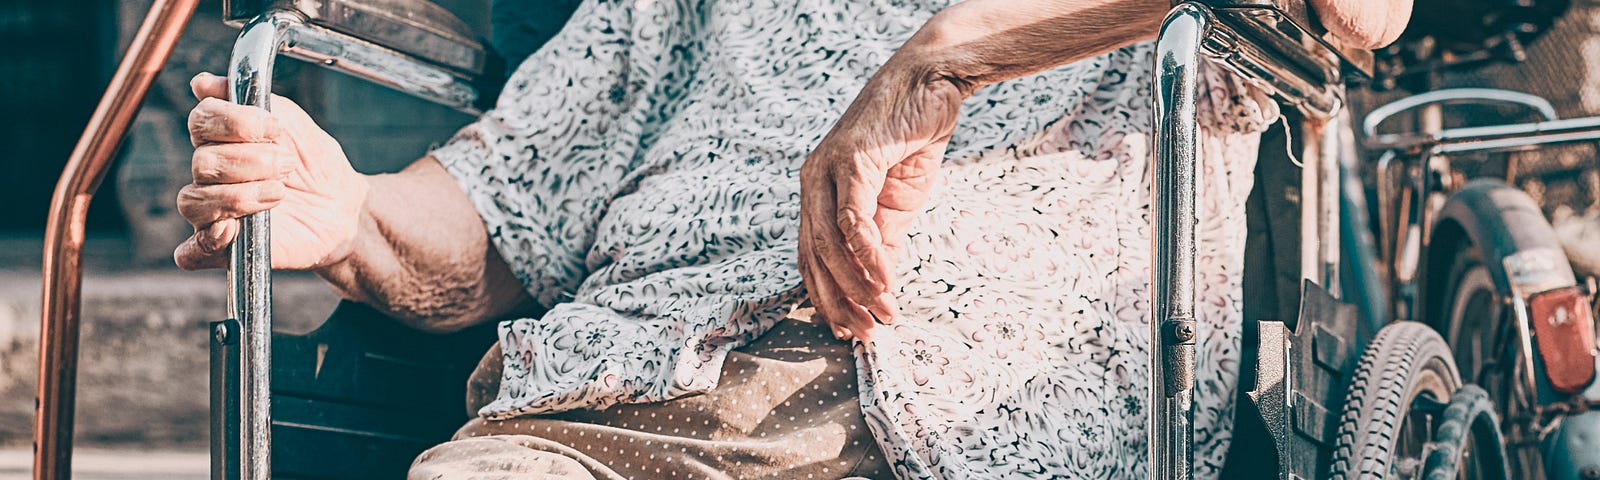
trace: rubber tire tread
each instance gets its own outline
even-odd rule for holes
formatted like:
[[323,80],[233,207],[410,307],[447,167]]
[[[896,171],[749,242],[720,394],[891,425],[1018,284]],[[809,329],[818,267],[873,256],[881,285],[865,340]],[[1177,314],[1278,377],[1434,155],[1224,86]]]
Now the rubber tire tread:
[[1467,438],[1471,438],[1480,458],[1486,453],[1492,456],[1490,468],[1498,467],[1496,472],[1480,472],[1479,480],[1501,480],[1510,478],[1503,438],[1499,429],[1500,421],[1494,410],[1494,405],[1487,392],[1480,387],[1468,384],[1455,391],[1443,413],[1433,436],[1434,448],[1424,460],[1423,478],[1427,480],[1455,480],[1460,468],[1461,452]]
[[1452,391],[1461,384],[1449,347],[1436,331],[1421,322],[1403,321],[1391,324],[1380,331],[1365,351],[1352,378],[1335,442],[1329,478],[1333,480],[1378,479],[1387,477],[1398,430],[1409,408],[1408,399],[1412,397],[1413,380],[1430,358],[1440,358],[1448,369],[1446,381],[1455,382],[1447,387]]

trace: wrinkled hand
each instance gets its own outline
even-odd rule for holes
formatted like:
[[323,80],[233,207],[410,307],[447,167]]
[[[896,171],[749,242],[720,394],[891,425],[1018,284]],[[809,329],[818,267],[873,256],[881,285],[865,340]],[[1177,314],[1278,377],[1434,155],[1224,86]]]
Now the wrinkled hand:
[[312,269],[333,264],[350,254],[368,189],[367,179],[351,167],[337,141],[321,130],[301,108],[288,99],[273,96],[271,113],[259,108],[229,103],[226,78],[202,72],[190,82],[199,104],[189,113],[188,126],[195,149],[192,159],[193,183],[182,188],[176,203],[180,213],[195,227],[196,233],[176,248],[173,258],[179,267],[190,270],[226,266],[228,248],[238,235],[240,217],[273,208],[271,255],[274,269]]
[[889,324],[897,315],[898,305],[892,293],[895,255],[915,214],[919,213],[938,177],[938,169],[958,116],[960,104],[971,90],[897,55],[873,76],[834,127],[808,156],[800,172],[802,200],[798,263],[812,303],[837,338],[869,340],[875,318]]

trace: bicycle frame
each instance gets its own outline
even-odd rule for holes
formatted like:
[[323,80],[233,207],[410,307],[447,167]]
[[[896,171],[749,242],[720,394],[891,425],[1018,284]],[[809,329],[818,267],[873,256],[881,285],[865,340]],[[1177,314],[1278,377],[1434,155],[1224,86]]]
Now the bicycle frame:
[[[1531,307],[1539,293],[1583,290],[1540,208],[1524,193],[1514,189],[1517,174],[1515,161],[1507,164],[1504,184],[1491,183],[1465,187],[1453,180],[1452,158],[1466,154],[1514,152],[1567,143],[1600,141],[1600,117],[1560,119],[1545,99],[1523,93],[1486,89],[1454,89],[1429,92],[1390,103],[1374,111],[1364,123],[1368,139],[1364,146],[1380,154],[1377,179],[1384,218],[1381,223],[1396,292],[1395,310],[1428,317],[1424,321],[1453,320],[1428,309],[1439,307],[1429,295],[1437,289],[1426,285],[1424,268],[1469,243],[1482,255],[1513,328],[1504,345],[1490,346],[1491,351],[1503,351],[1516,344],[1515,396],[1530,395],[1531,404],[1515,404],[1516,408],[1535,410],[1577,398],[1600,402],[1600,381],[1575,390],[1558,391],[1547,374],[1539,352],[1552,344],[1541,344],[1532,331],[1534,323],[1548,320],[1535,315]],[[1450,103],[1518,105],[1540,116],[1536,122],[1453,128],[1402,134],[1377,134],[1377,126],[1395,114],[1419,109],[1425,117],[1441,118],[1440,105]],[[1534,434],[1548,473],[1575,468],[1570,459],[1580,458],[1592,465],[1597,459],[1591,448],[1554,446],[1541,441],[1552,431],[1568,437],[1565,415],[1582,413],[1581,409],[1546,418],[1534,414],[1534,423],[1508,423],[1508,435]],[[1485,191],[1505,200],[1484,203]],[[1460,327],[1446,323],[1434,327],[1453,332]],[[1410,206],[1390,199],[1413,199]],[[1597,421],[1591,416],[1582,422],[1591,426]],[[1593,296],[1592,285],[1585,295]]]

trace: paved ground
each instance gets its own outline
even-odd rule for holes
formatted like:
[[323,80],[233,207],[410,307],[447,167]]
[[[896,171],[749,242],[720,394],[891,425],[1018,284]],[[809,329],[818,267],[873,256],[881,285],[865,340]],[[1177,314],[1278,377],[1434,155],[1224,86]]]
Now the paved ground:
[[[169,263],[138,265],[130,263],[126,240],[90,238],[86,244],[77,410],[77,438],[81,447],[119,449],[166,449],[201,452],[206,450],[208,387],[208,322],[224,317],[226,282],[222,272],[181,272]],[[39,260],[40,242],[37,238],[0,238],[0,448],[26,448],[31,438],[41,288]],[[337,302],[337,297],[313,275],[280,273],[274,280],[275,327],[281,331],[304,332],[320,324]],[[13,472],[0,460],[0,480]],[[0,459],[10,458],[11,450],[0,450]]]
[[[205,452],[177,451],[141,451],[86,449],[77,449],[75,453],[73,478],[79,480],[204,480],[208,478],[208,456]],[[0,480],[26,480],[31,478],[31,451],[28,447],[0,449]]]

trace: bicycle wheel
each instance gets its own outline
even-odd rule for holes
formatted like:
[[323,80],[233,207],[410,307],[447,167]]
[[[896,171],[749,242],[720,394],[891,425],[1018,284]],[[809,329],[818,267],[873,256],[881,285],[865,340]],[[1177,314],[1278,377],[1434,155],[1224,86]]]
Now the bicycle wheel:
[[1335,480],[1357,479],[1416,478],[1434,432],[1432,425],[1460,384],[1452,355],[1442,338],[1430,328],[1418,322],[1398,322],[1385,327],[1378,333],[1361,358],[1349,388],[1333,454],[1330,477]]
[[1502,480],[1510,478],[1498,418],[1495,414],[1492,401],[1483,389],[1474,385],[1466,385],[1455,391],[1449,404],[1440,415],[1440,419],[1424,459],[1423,480]]
[[[1515,329],[1516,325],[1495,287],[1489,272],[1476,248],[1466,247],[1459,250],[1452,264],[1439,308],[1430,309],[1430,323],[1437,326],[1453,350],[1456,363],[1464,379],[1483,387],[1501,420],[1515,419],[1530,410],[1536,399],[1523,380],[1527,374],[1521,361],[1521,343]],[[1507,454],[1509,467],[1519,478],[1536,479],[1544,478],[1542,453],[1537,442],[1523,442],[1510,448]],[[1521,424],[1509,421],[1502,425],[1503,434],[1518,437],[1532,436]]]

